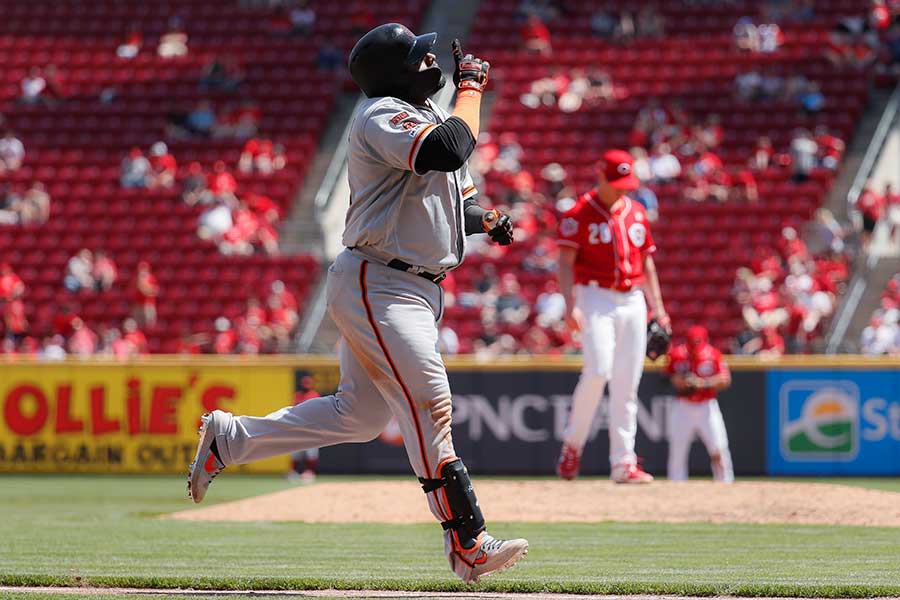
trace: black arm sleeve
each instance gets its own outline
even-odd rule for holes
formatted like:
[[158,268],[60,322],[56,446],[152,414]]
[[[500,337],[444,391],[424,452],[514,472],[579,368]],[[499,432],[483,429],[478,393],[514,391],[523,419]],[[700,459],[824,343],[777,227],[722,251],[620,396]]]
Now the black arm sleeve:
[[472,196],[464,201],[465,233],[469,235],[485,233],[483,223],[483,216],[487,211],[481,207]]
[[430,171],[452,172],[461,168],[474,150],[476,142],[468,126],[461,118],[453,116],[432,130],[423,140],[415,161],[415,171],[420,174]]

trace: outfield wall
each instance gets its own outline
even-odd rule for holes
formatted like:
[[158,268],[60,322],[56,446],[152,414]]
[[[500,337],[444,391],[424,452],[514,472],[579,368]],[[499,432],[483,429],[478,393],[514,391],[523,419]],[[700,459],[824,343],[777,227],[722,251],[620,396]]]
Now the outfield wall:
[[[0,472],[88,472],[181,473],[193,457],[199,415],[216,407],[242,414],[266,414],[289,403],[301,375],[312,374],[321,393],[334,392],[340,378],[335,360],[326,358],[196,358],[163,357],[125,363],[94,360],[47,363],[22,361],[0,363]],[[737,475],[900,475],[900,359],[847,357],[788,357],[776,362],[732,357],[734,385],[720,396]],[[516,358],[486,363],[464,358],[447,360],[454,398],[454,443],[474,473],[552,474],[580,363],[577,357],[536,358]],[[641,382],[637,450],[649,472],[665,472],[669,407],[674,400],[671,387],[657,365],[649,365]],[[337,473],[408,473],[407,459],[395,431],[389,428],[378,441],[323,449],[321,471]],[[608,473],[605,402],[601,404],[583,460],[584,473]],[[280,473],[290,465],[286,455],[239,468],[247,472]],[[698,441],[691,452],[691,473],[708,473],[708,460]]]

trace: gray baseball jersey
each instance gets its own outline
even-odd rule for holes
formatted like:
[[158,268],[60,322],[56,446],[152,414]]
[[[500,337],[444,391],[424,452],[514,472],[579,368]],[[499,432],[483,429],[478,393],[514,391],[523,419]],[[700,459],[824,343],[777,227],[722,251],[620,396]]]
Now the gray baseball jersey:
[[[228,415],[218,445],[224,464],[240,464],[284,453],[348,442],[363,442],[375,438],[393,416],[397,420],[412,468],[420,478],[438,478],[443,464],[456,458],[451,435],[451,393],[444,364],[437,348],[439,320],[443,309],[443,293],[439,285],[417,275],[385,266],[394,257],[432,273],[445,271],[458,265],[464,253],[463,199],[476,193],[467,171],[414,173],[415,156],[428,133],[449,115],[434,106],[417,107],[393,98],[377,98],[364,102],[355,115],[350,134],[349,176],[352,196],[343,242],[350,248],[340,253],[327,273],[327,298],[330,314],[342,335],[340,388],[335,394],[306,401],[262,417]],[[428,505],[436,519],[444,522],[453,516],[445,494],[427,493]]]
[[429,101],[427,106],[417,106],[392,97],[367,99],[357,107],[349,133],[348,170],[351,198],[343,239],[345,247],[357,247],[385,261],[396,258],[429,272],[438,273],[454,268],[460,263],[465,251],[463,200],[475,194],[476,190],[465,164],[460,170],[448,173],[435,171],[419,174],[413,168],[423,141],[436,126],[451,116]]

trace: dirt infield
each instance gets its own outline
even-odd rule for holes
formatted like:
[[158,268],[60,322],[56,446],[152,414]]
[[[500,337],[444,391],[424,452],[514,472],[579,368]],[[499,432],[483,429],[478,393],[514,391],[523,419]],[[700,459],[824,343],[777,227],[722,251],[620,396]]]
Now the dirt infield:
[[[574,482],[485,480],[475,482],[481,506],[491,520],[515,522],[559,522],[644,521],[671,522],[823,524],[900,527],[900,494],[848,486],[808,483],[762,482],[739,482],[729,485],[706,482],[658,482],[644,486],[623,486],[600,480],[586,480]],[[170,514],[165,518],[213,521],[300,521],[314,523],[378,522],[383,523],[432,522],[433,518],[423,502],[421,489],[412,481],[368,481],[316,484],[251,498]]]

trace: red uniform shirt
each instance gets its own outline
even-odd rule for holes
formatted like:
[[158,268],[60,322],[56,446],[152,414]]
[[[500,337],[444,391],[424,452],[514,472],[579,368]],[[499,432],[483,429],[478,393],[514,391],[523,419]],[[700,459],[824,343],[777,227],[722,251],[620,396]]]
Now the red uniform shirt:
[[564,214],[558,227],[558,244],[577,249],[574,268],[575,284],[588,284],[595,280],[597,285],[622,291],[628,291],[644,282],[643,258],[656,250],[644,208],[641,204],[626,197],[616,203],[611,211],[602,205],[595,189],[580,197],[575,206]]
[[[684,346],[674,346],[670,352],[670,359],[665,371],[670,376],[677,374],[684,376],[691,374],[701,378],[705,378],[728,372],[728,368],[719,351],[709,344],[702,344],[691,352]],[[689,393],[679,393],[680,398],[689,402],[705,402],[716,398],[716,391],[710,388],[695,390]]]

